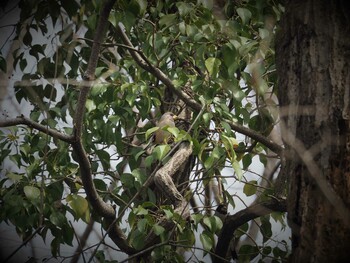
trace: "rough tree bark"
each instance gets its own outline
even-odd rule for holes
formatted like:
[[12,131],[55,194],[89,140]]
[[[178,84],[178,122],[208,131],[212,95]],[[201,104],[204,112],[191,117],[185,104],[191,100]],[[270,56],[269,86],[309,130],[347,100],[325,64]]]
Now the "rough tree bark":
[[348,14],[350,10],[348,1],[291,0],[286,2],[286,12],[281,24],[276,50],[276,55],[279,80],[279,99],[281,107],[282,127],[282,135],[286,148],[286,163],[283,170],[287,177],[289,185],[288,208],[288,218],[292,231],[292,254],[290,258],[290,262],[349,262],[350,249],[350,222],[349,218],[350,200],[350,101],[350,18]]

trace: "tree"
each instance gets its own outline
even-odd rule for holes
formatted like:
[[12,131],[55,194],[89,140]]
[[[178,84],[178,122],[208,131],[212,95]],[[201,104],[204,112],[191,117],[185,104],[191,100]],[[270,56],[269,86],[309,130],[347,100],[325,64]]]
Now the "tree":
[[[60,257],[60,246],[78,240],[80,246],[73,261],[83,254],[86,237],[77,240],[74,227],[66,218],[71,214],[76,221],[88,223],[88,231],[93,221],[100,224],[102,238],[91,255],[104,262],[106,256],[100,248],[108,235],[118,249],[129,256],[129,261],[184,262],[184,251],[200,250],[216,262],[223,262],[236,257],[248,262],[259,255],[261,259],[273,257],[275,261],[284,261],[289,251],[286,240],[272,247],[271,219],[284,225],[284,213],[286,209],[284,181],[278,176],[279,162],[270,174],[260,179],[249,179],[253,158],[265,165],[272,160],[282,160],[284,148],[269,137],[272,130],[277,130],[276,76],[273,45],[276,26],[284,7],[276,1],[186,1],[182,2],[164,1],[23,1],[19,2],[20,20],[16,25],[15,48],[10,49],[13,62],[2,54],[0,61],[2,76],[11,77],[11,68],[23,73],[21,80],[15,83],[14,92],[17,103],[26,103],[30,109],[16,116],[6,116],[0,121],[1,133],[1,163],[12,163],[1,182],[1,220],[14,225],[25,244],[37,234],[46,239],[49,232],[53,237],[51,248],[53,257]],[[174,137],[163,144],[154,145],[152,137],[159,128],[155,121],[168,110],[178,115],[175,127],[162,127]],[[239,199],[229,188],[231,182],[244,184],[243,193],[247,196],[258,195],[255,203],[234,214],[227,214],[227,209],[232,211]],[[236,246],[237,241],[248,231],[248,221],[260,218],[261,244]],[[38,41],[38,35],[50,40],[43,42]],[[224,169],[230,169],[230,176],[225,176]],[[195,245],[198,238],[202,247]]]
[[346,12],[350,11],[348,3],[344,1],[289,1],[287,5],[280,31],[276,54],[279,79],[279,98],[283,127],[282,132],[286,150],[286,162],[282,172],[287,179],[289,187],[288,202],[288,216],[293,235],[292,243],[293,247],[291,262],[347,262],[349,254],[348,249],[350,245],[350,219],[349,134],[349,39],[349,19]]

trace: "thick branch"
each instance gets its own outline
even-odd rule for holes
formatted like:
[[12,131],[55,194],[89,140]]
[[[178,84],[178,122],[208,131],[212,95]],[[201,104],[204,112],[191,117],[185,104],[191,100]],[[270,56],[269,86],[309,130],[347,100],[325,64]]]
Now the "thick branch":
[[236,213],[237,214],[227,216],[220,234],[218,240],[215,252],[215,254],[220,257],[216,257],[214,257],[214,263],[218,263],[225,262],[220,258],[225,258],[227,253],[228,248],[231,240],[236,229],[247,222],[258,217],[266,215],[272,212],[286,212],[286,200],[282,199],[271,199],[271,200],[260,203],[246,208]]
[[115,219],[115,212],[112,206],[104,202],[97,192],[93,182],[91,170],[90,162],[83,146],[81,138],[86,101],[89,93],[92,81],[95,79],[95,71],[99,56],[101,44],[107,27],[109,14],[116,0],[108,0],[100,12],[99,19],[95,33],[93,46],[86,71],[83,78],[89,82],[81,87],[74,119],[74,142],[72,143],[73,149],[77,157],[80,167],[81,177],[87,197],[94,210],[101,216],[105,217],[109,224],[113,224],[109,233],[109,235],[118,247],[126,253],[133,253],[134,249],[128,245],[126,237],[114,221]]
[[48,128],[47,126],[40,124],[32,120],[21,115],[14,119],[4,120],[5,121],[0,121],[0,127],[8,127],[12,126],[21,125],[22,124],[38,130],[55,138],[59,139],[68,143],[70,143],[73,141],[73,137],[69,135],[67,135],[56,130]]
[[99,19],[95,33],[91,53],[86,71],[84,74],[83,79],[90,82],[88,84],[81,87],[81,89],[78,100],[74,120],[74,127],[76,130],[76,136],[80,137],[81,133],[86,101],[88,96],[91,85],[91,81],[95,80],[95,70],[99,59],[100,47],[104,37],[108,22],[108,17],[111,10],[116,0],[109,0],[102,9],[100,14]]
[[245,135],[259,142],[267,147],[272,151],[279,155],[280,157],[281,155],[282,157],[284,148],[272,141],[268,138],[265,136],[255,131],[238,124],[231,121],[227,121],[231,128],[236,131]]
[[201,104],[197,102],[190,97],[184,92],[179,89],[177,89],[169,77],[165,73],[155,66],[148,61],[144,54],[140,51],[134,51],[136,50],[126,34],[120,25],[116,28],[122,40],[126,46],[131,47],[128,48],[131,55],[137,64],[142,68],[153,75],[161,81],[173,92],[190,107],[195,111],[198,112],[201,110]]
[[[169,198],[174,206],[174,211],[178,213],[186,220],[190,215],[187,201],[184,198],[177,189],[174,183],[172,178],[181,168],[185,164],[192,153],[192,146],[187,142],[183,142],[179,148],[176,152],[166,164],[156,172],[154,177],[154,181],[159,191]],[[174,222],[163,217],[159,223],[159,224],[169,231],[173,228]],[[146,239],[147,247],[153,245],[160,238],[154,234],[156,233],[151,232]]]

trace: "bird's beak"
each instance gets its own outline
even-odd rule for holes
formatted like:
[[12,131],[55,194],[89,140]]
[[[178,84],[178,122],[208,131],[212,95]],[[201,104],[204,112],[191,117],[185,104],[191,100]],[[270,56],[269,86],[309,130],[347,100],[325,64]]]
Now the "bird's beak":
[[178,116],[174,114],[173,116],[173,120],[177,120],[178,118]]

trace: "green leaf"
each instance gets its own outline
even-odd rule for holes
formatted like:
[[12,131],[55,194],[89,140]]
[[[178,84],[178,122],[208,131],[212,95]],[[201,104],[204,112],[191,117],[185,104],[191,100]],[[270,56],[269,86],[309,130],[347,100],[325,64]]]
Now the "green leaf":
[[148,210],[144,208],[140,205],[136,208],[134,208],[134,211],[135,215],[146,215],[148,214]]
[[138,250],[140,250],[144,247],[145,243],[146,233],[140,231],[136,229],[135,231],[131,232],[130,238],[130,242],[133,247]]
[[94,184],[97,190],[104,191],[108,190],[107,189],[107,186],[105,182],[101,179],[93,179]]
[[96,150],[96,152],[95,152],[101,162],[104,169],[104,170],[108,170],[110,167],[110,155],[107,151],[101,150]]
[[171,219],[173,216],[174,215],[173,212],[167,209],[163,209],[163,211],[165,214],[167,219]]
[[168,131],[173,134],[175,138],[177,138],[180,132],[180,130],[176,127],[168,127],[167,130]]
[[66,218],[63,214],[58,212],[52,211],[52,214],[51,212],[49,219],[50,217],[50,222],[59,227],[63,227],[66,222]]
[[58,254],[61,242],[60,239],[61,238],[55,237],[52,241],[50,245],[51,249],[51,251],[52,255],[56,258]]
[[241,180],[243,176],[243,172],[238,161],[234,161],[233,163],[232,161],[232,166],[236,174],[239,181],[241,181]]
[[219,59],[211,57],[211,58],[206,59],[205,64],[206,68],[208,71],[210,76],[215,78],[219,70],[220,64],[221,66],[221,61]]
[[120,120],[120,116],[116,115],[110,115],[109,117],[108,115],[108,120],[113,124],[118,124]]
[[251,18],[252,16],[252,12],[245,8],[237,8],[237,13],[240,17],[242,20],[243,24],[247,24]]
[[285,251],[280,248],[276,246],[277,247],[274,247],[272,251],[273,251],[273,255],[277,258],[285,258],[287,254],[287,251]]
[[222,141],[227,151],[229,151],[232,157],[235,156],[235,150],[233,149],[237,148],[239,143],[238,142],[236,139],[237,138],[227,136],[223,134],[220,136],[222,137]]
[[28,185],[23,188],[25,195],[29,200],[34,201],[39,201],[40,199],[40,189],[34,186],[30,186]]
[[269,219],[271,217],[267,216],[264,216],[260,218],[261,222],[260,231],[263,237],[263,241],[264,243],[268,241],[272,236],[272,226]]
[[146,181],[147,177],[144,171],[144,170],[137,168],[138,169],[134,169],[131,173],[136,179],[136,181],[140,182],[141,185]]
[[190,13],[193,9],[191,5],[191,4],[184,2],[179,2],[177,3],[176,4],[176,5],[179,11],[180,16],[185,16]]
[[71,17],[77,13],[79,8],[79,4],[75,1],[67,1],[63,0],[59,2],[61,3],[61,5],[66,11],[69,17]]
[[198,225],[201,221],[203,219],[203,215],[198,213],[199,214],[193,214],[191,215],[191,219],[193,220],[195,225]]
[[204,113],[202,117],[205,123],[205,125],[209,125],[209,124],[213,117],[213,114],[211,113]]
[[87,99],[86,104],[86,108],[88,112],[90,112],[95,109],[96,109],[96,106],[93,100]]
[[164,233],[165,229],[164,227],[157,224],[154,224],[152,228],[155,234],[158,236]]
[[91,95],[93,96],[102,95],[107,89],[108,85],[102,83],[98,83],[94,85],[91,89]]
[[243,192],[247,195],[245,196],[250,196],[256,194],[257,186],[257,181],[255,180],[251,180],[253,181],[250,181],[244,185],[243,190]]
[[159,161],[163,160],[164,158],[170,150],[171,149],[170,145],[166,144],[167,145],[159,145],[154,148],[153,152],[154,152],[156,156]]
[[177,14],[167,14],[169,15],[165,15],[160,18],[159,23],[160,26],[165,26],[167,27],[171,25],[176,23],[177,18]]
[[208,216],[210,217],[206,217],[203,219],[203,223],[208,226],[209,230],[213,233],[214,233],[222,228],[223,224],[220,218],[216,216]]
[[137,224],[137,229],[141,232],[145,232],[147,227],[148,223],[146,218],[143,218],[139,220]]
[[230,43],[223,46],[221,52],[222,50],[223,56],[223,61],[226,67],[228,68],[231,66],[236,64],[236,60],[237,52],[235,48],[233,47],[231,43]]
[[212,152],[211,153],[210,157],[208,158],[209,160],[204,163],[204,164],[207,169],[211,167],[212,167],[212,165],[216,163],[222,156],[226,156],[225,155],[223,148],[217,145],[216,145]]
[[87,23],[89,27],[89,28],[94,30],[96,27],[97,19],[97,15],[98,14],[95,13],[91,14],[91,15],[87,17]]
[[140,12],[139,10],[140,15],[142,15],[146,12],[147,8],[147,1],[145,0],[136,0],[140,8]]
[[146,141],[147,140],[149,139],[147,138],[151,137],[149,136],[159,129],[159,127],[153,127],[149,129],[148,129],[145,134]]
[[247,170],[249,166],[250,166],[252,162],[252,158],[251,154],[245,154],[242,159],[243,167],[244,170]]
[[23,177],[23,175],[14,173],[12,172],[8,172],[6,175],[8,178],[14,182],[19,182]]
[[79,195],[73,194],[71,194],[66,197],[66,200],[75,213],[76,217],[76,219],[80,219],[78,218],[84,219],[86,218],[86,214],[89,210],[88,203],[86,199]]
[[258,254],[259,256],[259,249],[258,247],[254,245],[255,246],[249,245],[242,245],[239,250],[239,261],[242,262],[251,262]]
[[134,177],[129,173],[123,173],[120,178],[122,183],[125,188],[130,188],[134,187],[134,185],[135,177]]
[[211,234],[209,234],[205,231],[202,231],[204,232],[200,234],[200,239],[204,249],[207,251],[210,251],[214,244],[213,240],[211,236]]

